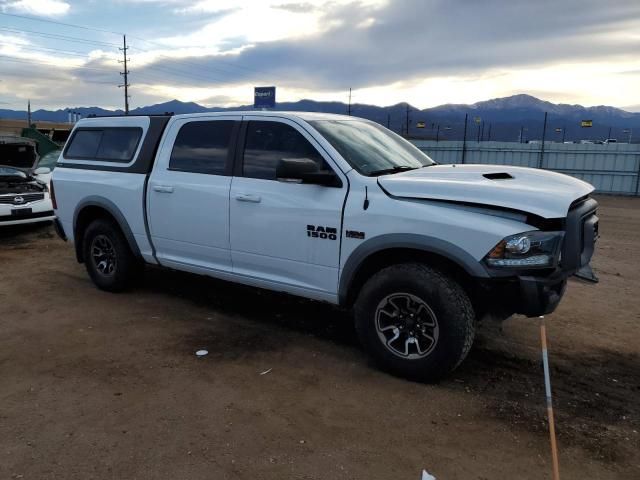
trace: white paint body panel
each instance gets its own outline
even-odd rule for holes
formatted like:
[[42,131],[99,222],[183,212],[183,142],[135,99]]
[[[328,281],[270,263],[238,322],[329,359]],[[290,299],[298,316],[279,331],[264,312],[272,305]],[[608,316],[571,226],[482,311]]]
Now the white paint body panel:
[[[274,122],[285,123],[298,131],[310,142],[342,179],[342,187],[338,188],[261,179],[238,177],[233,178],[230,195],[230,240],[234,273],[244,276],[331,295],[335,295],[338,281],[341,212],[347,192],[347,181],[332,160],[310,134],[296,123],[286,119],[274,118]],[[333,240],[308,237],[307,225],[337,228],[337,238]],[[244,120],[265,120],[259,116],[244,116]]]
[[[113,202],[126,218],[144,258],[153,263],[152,242],[155,247],[160,264],[181,270],[336,303],[341,272],[356,248],[366,241],[390,234],[424,236],[454,245],[479,262],[503,237],[535,229],[516,216],[508,218],[499,213],[431,200],[446,200],[505,207],[551,218],[564,217],[572,201],[591,192],[590,184],[549,172],[511,167],[465,166],[437,166],[376,178],[360,176],[306,120],[352,118],[332,115],[277,112],[214,113],[171,117],[166,127],[149,181],[147,199],[142,198],[146,175],[138,174],[61,168],[53,171],[59,217],[68,236],[73,241],[73,213],[77,205],[89,196],[101,196]],[[342,180],[342,188],[279,182],[270,180],[169,171],[167,167],[177,130],[187,120],[238,118],[281,121],[294,127],[312,143]],[[93,119],[92,125],[139,125],[147,129],[144,116],[113,119]],[[337,240],[312,238],[307,235],[307,225],[336,227]],[[484,179],[482,173],[510,172],[516,180],[499,181]],[[345,230],[365,232],[365,240],[346,238]],[[145,231],[144,201],[148,210],[152,244]],[[154,187],[171,187],[172,192],[157,192]],[[364,210],[365,188],[370,206]],[[240,201],[249,197],[255,201]]]
[[77,205],[91,197],[101,197],[110,200],[121,212],[125,218],[137,242],[141,252],[147,261],[153,262],[151,246],[146,234],[143,211],[143,196],[145,175],[104,171],[55,168],[53,177],[58,208],[56,212],[70,241],[74,242],[73,231],[74,213]]
[[[481,214],[443,203],[390,198],[377,184],[377,179],[364,177],[353,171],[349,174],[351,187],[344,214],[344,230],[365,231],[367,240],[389,234],[401,234],[422,235],[450,243],[461,248],[479,262],[503,237],[535,229],[519,221],[488,214]],[[345,265],[353,251],[361,244],[362,240],[350,238],[343,238],[341,268]],[[369,206],[366,211],[363,207],[365,196],[365,185],[368,192]]]
[[[595,188],[586,182],[566,175],[544,170],[528,168],[497,165],[439,165],[381,177],[380,183],[391,195],[399,197],[435,199],[489,205],[522,210],[547,218],[562,218],[566,216],[571,203],[575,200],[592,192]],[[509,173],[514,179],[491,180],[482,176],[488,173]]]
[[[156,249],[156,255],[161,264],[180,269],[186,264],[212,271],[231,272],[231,258],[229,242],[229,193],[232,177],[226,176],[168,170],[173,145],[181,127],[190,122],[191,118],[182,118],[171,123],[167,128],[149,181],[147,199],[147,207],[152,242]],[[241,121],[241,116],[224,115],[198,117],[198,121],[232,120]]]
[[[143,205],[145,175],[132,173],[66,168],[55,168],[52,175],[58,208],[56,213],[69,240],[73,243],[74,214],[77,206],[89,197],[102,197],[112,202],[123,214],[134,236],[143,257],[148,263],[156,263],[153,257],[151,244],[146,233]],[[142,136],[132,161],[126,164],[112,162],[107,165],[119,168],[125,168],[133,162],[139,153],[149,125],[149,117],[84,118],[75,125],[74,130],[79,127],[141,127]],[[68,160],[61,154],[58,164],[84,165],[87,161]],[[107,162],[92,162],[92,164],[101,165]]]

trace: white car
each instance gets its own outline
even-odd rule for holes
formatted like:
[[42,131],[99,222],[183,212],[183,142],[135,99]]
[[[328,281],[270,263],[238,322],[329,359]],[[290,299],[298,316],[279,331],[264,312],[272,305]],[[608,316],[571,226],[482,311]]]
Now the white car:
[[0,142],[0,227],[4,226],[49,221],[56,218],[54,213],[48,187],[51,176],[51,172],[57,158],[53,153],[39,158],[36,152],[34,143],[28,139],[4,137]]

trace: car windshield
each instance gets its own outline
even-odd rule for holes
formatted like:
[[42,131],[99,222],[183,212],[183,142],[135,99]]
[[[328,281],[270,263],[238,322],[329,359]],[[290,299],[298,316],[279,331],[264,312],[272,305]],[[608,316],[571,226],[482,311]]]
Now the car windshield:
[[309,123],[320,132],[352,167],[364,175],[372,176],[397,172],[425,167],[436,163],[412,144],[393,132],[375,123],[362,120],[316,120]]
[[38,162],[38,168],[42,167],[46,167],[52,170],[55,168],[56,164],[62,150],[55,150],[48,153],[41,157]]
[[25,180],[29,177],[22,171],[17,169],[8,167],[0,166],[0,181],[6,181]]

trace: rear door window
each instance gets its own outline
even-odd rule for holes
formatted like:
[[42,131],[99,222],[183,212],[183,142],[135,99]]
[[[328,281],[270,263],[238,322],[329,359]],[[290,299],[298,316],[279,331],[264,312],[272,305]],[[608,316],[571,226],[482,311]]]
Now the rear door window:
[[235,122],[231,120],[214,120],[212,121],[196,121],[187,123],[180,128],[174,144],[169,163],[169,169],[182,171],[218,175],[224,175],[228,159],[231,140]]
[[142,132],[141,128],[122,128],[112,127],[110,128],[103,128],[79,129],[75,131],[66,150],[64,155],[66,159],[82,159],[89,160],[126,163],[132,160],[140,140]]

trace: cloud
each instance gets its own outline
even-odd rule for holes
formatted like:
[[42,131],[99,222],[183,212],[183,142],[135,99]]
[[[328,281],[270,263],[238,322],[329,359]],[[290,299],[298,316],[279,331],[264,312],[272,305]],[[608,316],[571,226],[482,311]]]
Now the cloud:
[[66,14],[70,8],[70,4],[61,0],[5,0],[0,2],[0,11],[10,13],[14,13],[41,16],[61,16]]
[[290,11],[296,13],[307,13],[315,11],[317,8],[317,6],[309,2],[301,2],[295,3],[287,3],[277,4],[272,7],[275,8]]
[[[146,51],[131,49],[132,94],[141,98],[176,98],[206,102],[245,103],[251,97],[251,85],[277,84],[279,99],[309,98],[346,100],[343,93],[353,87],[355,101],[384,104],[407,100],[421,106],[450,102],[468,102],[519,92],[534,92],[545,98],[590,103],[638,104],[640,99],[634,84],[634,74],[623,74],[640,70],[637,55],[640,45],[640,1],[622,0],[606,3],[599,0],[528,1],[520,0],[451,1],[439,0],[348,0],[327,2],[320,0],[249,0],[233,2],[218,0],[127,0],[131,12],[168,11],[167,20],[148,22],[130,21],[138,29],[132,32],[132,45]],[[116,63],[99,56],[70,65],[76,82],[119,81]],[[119,102],[117,90],[109,90],[105,102]],[[6,5],[30,2],[0,1],[3,9]],[[154,41],[141,44],[135,35]],[[59,85],[54,91],[69,90]],[[160,38],[158,32],[172,32]],[[107,69],[104,73],[91,68]]]
[[[284,85],[313,91],[371,87],[401,82],[415,82],[429,77],[470,76],[497,70],[627,59],[635,56],[640,44],[630,31],[640,29],[640,2],[619,2],[603,10],[595,0],[566,0],[559,5],[542,1],[547,10],[535,3],[497,1],[452,3],[439,1],[398,0],[384,5],[350,2],[325,8],[300,30],[284,23],[277,25],[284,38],[269,38],[270,31],[244,40],[245,48],[235,55],[207,55],[190,58],[163,59],[162,63],[188,73],[216,72],[215,78],[228,82],[250,80]],[[240,30],[244,16],[233,21],[228,18],[210,26],[192,35],[166,40],[167,44],[184,42],[188,44],[220,39]],[[262,15],[252,19],[264,25]],[[245,29],[251,31],[252,22]]]

